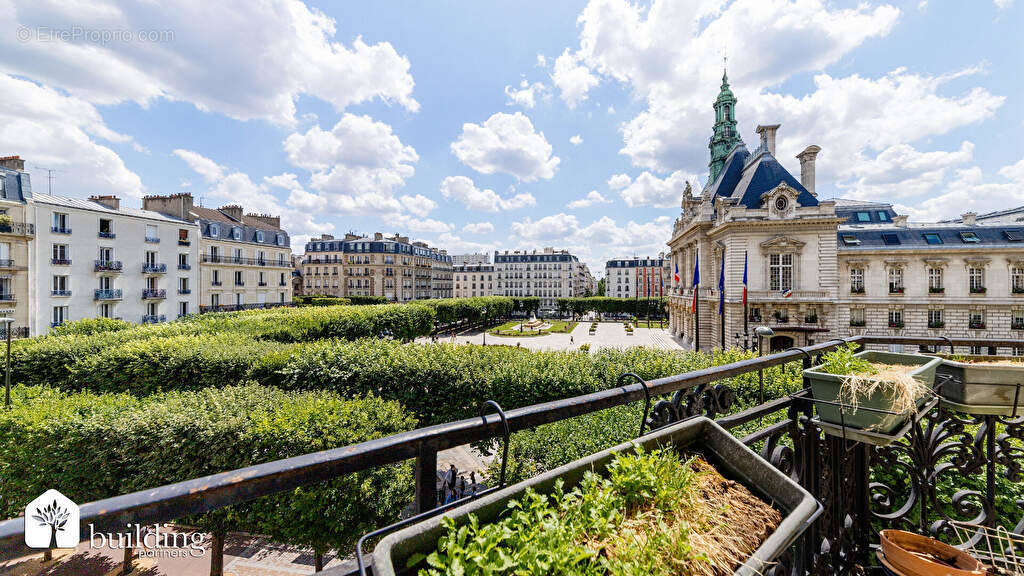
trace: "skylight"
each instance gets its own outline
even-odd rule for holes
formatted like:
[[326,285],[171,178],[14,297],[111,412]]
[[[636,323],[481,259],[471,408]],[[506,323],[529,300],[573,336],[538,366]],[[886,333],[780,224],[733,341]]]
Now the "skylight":
[[861,245],[861,240],[854,235],[842,235],[842,239],[845,245]]
[[884,222],[890,221],[889,220],[889,216],[887,212],[883,211],[878,211],[877,214],[879,221]]
[[966,231],[959,234],[962,241],[966,243],[979,243],[980,239],[975,232]]
[[1007,239],[1012,242],[1018,242],[1024,240],[1024,230],[1008,230],[1003,232]]
[[935,233],[925,233],[923,236],[928,244],[942,244],[943,242],[939,234]]
[[883,233],[882,237],[884,244],[889,245],[897,245],[901,244],[899,237],[896,233]]
[[856,215],[857,221],[862,222],[870,222],[871,220],[869,212],[857,212]]

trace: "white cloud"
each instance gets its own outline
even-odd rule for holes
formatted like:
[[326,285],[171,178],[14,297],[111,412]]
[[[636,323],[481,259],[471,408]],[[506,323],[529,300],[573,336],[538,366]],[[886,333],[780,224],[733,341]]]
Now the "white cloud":
[[[411,146],[404,145],[388,124],[375,121],[371,117],[344,114],[337,124],[328,132],[315,125],[304,133],[294,133],[286,138],[283,144],[289,163],[312,172],[311,187],[326,196],[332,211],[340,213],[360,212],[397,213],[402,210],[401,204],[393,195],[414,173],[413,165],[420,158]],[[413,209],[422,211],[422,205]]]
[[567,207],[571,209],[576,209],[588,207],[595,204],[611,203],[611,200],[604,198],[600,193],[593,189],[585,198],[576,200],[569,203]]
[[468,210],[487,212],[496,212],[502,210],[513,210],[535,205],[537,200],[529,193],[519,193],[507,199],[503,198],[492,190],[477,188],[472,179],[464,176],[447,177],[441,182],[440,189],[444,198],[457,200],[463,203]]
[[[620,194],[628,206],[632,207],[648,205],[660,208],[666,208],[678,206],[687,181],[696,181],[696,176],[679,171],[674,172],[663,180],[645,171],[630,184],[620,190]],[[616,175],[613,180],[622,175]]]
[[391,218],[395,224],[404,229],[416,234],[436,234],[450,232],[454,229],[453,225],[434,219],[423,218],[423,219],[409,217],[405,215],[397,215]]
[[575,216],[559,212],[535,221],[529,218],[513,223],[511,227],[515,237],[511,240],[522,248],[537,249],[543,246],[563,247],[568,248],[588,263],[592,271],[603,270],[606,261],[610,258],[636,254],[654,256],[666,250],[665,242],[671,233],[671,219],[664,215],[650,222],[639,223],[630,221],[620,227],[612,217],[604,216],[584,226]]
[[403,195],[400,200],[404,208],[417,216],[424,217],[437,207],[437,202],[427,197],[417,193],[415,196]]
[[610,177],[607,183],[610,189],[615,190],[619,190],[628,186],[633,182],[629,175],[623,173],[621,174],[616,174]]
[[583,142],[583,138],[578,134],[574,135],[569,140],[572,145],[579,145]]
[[529,118],[519,112],[514,114],[496,113],[482,124],[465,123],[458,139],[451,144],[451,149],[458,159],[468,166],[483,174],[503,173],[510,174],[523,181],[552,178],[561,159],[552,156],[552,148],[542,132],[536,132]]
[[1000,9],[1007,9],[1013,5],[1014,0],[994,0],[995,5]]
[[579,56],[571,54],[568,48],[555,61],[552,77],[553,82],[559,89],[562,97],[570,108],[575,108],[578,103],[586,99],[590,89],[596,86],[599,82],[598,78],[585,66],[579,63]]
[[54,194],[84,196],[92,194],[113,194],[125,197],[142,197],[145,189],[139,176],[128,168],[115,149],[118,145],[134,144],[131,137],[115,132],[107,126],[94,106],[77,97],[64,95],[56,90],[0,73],[0,149],[21,156],[26,162],[26,168],[36,179],[34,190],[47,192],[46,173],[33,167],[43,167],[55,170]]
[[[216,162],[194,151],[180,149],[173,152],[208,182],[209,188],[203,195],[213,200],[214,206],[226,204],[241,204],[247,212],[277,214],[281,216],[282,227],[288,231],[292,239],[292,245],[297,251],[312,236],[333,231],[333,225],[316,221],[315,215],[322,215],[329,210],[326,197],[303,189],[295,174],[288,173],[267,177],[260,183],[254,182],[247,173],[229,170]],[[283,200],[280,191],[285,193]]]
[[489,222],[481,222],[479,223],[470,223],[465,225],[462,229],[463,232],[474,234],[484,234],[493,232],[494,228],[493,224]]
[[539,52],[536,56],[536,61],[535,66],[537,67],[546,68],[547,64],[547,59],[545,55]]
[[909,144],[895,144],[885,149],[874,158],[865,158],[860,162],[856,171],[856,179],[841,186],[851,192],[846,196],[871,200],[890,201],[903,198],[919,197],[930,193],[944,182],[948,168],[972,161],[974,145],[970,142],[964,141],[958,150],[950,152],[940,151],[920,152]]
[[967,211],[982,213],[1024,205],[1024,157],[1015,163],[1000,167],[998,181],[987,181],[984,177],[981,169],[976,166],[957,170],[951,182],[943,186],[941,194],[933,196],[916,205],[907,205],[899,204],[895,207],[902,213],[908,213],[913,220],[926,221],[954,218]]
[[[337,110],[374,99],[397,103],[412,112],[420,107],[412,95],[414,85],[409,61],[385,41],[370,45],[357,37],[349,46],[335,41],[335,21],[298,0],[273,0],[247,5],[246,9],[198,0],[182,0],[172,3],[99,1],[88,3],[89,11],[64,4],[14,0],[7,8],[7,28],[36,31],[28,41],[21,41],[12,33],[0,36],[0,71],[32,78],[94,104],[109,105],[132,101],[145,108],[158,100],[185,101],[202,110],[224,114],[237,119],[263,119],[287,125],[295,123],[295,101],[304,94],[330,103]],[[68,32],[76,27],[92,30],[157,31],[156,41],[64,41],[56,37],[39,36],[39,28]]]
[[565,237],[567,232],[578,230],[578,221],[575,216],[563,213],[547,216],[535,221],[528,217],[518,222],[513,222],[511,226],[512,232],[525,241],[548,241]]
[[527,80],[523,79],[517,89],[507,86],[505,88],[505,93],[508,99],[506,103],[509,107],[517,105],[527,109],[531,109],[536,105],[536,101],[541,98],[546,98],[549,94],[546,86],[542,82],[537,82],[530,84]]

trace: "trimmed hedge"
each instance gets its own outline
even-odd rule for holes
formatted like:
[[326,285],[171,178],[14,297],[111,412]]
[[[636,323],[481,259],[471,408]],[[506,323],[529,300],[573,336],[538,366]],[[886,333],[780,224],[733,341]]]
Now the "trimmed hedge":
[[346,305],[350,305],[351,301],[347,298],[343,298],[330,296],[302,296],[293,298],[294,301],[297,306],[323,306]]
[[119,319],[105,318],[91,318],[66,323],[56,327],[53,330],[54,335],[60,336],[71,335],[89,335],[106,332],[111,332],[130,329],[135,325]]
[[[15,387],[12,409],[0,411],[0,476],[3,480],[0,517],[16,517],[27,502],[49,488],[56,488],[76,502],[87,502],[255,464],[366,441],[415,428],[417,422],[396,403],[370,397],[348,401],[331,392],[293,393],[254,384],[195,392],[175,392],[139,398],[123,394],[64,393],[41,387]],[[321,552],[334,547],[347,552],[361,534],[397,519],[401,508],[411,500],[413,482],[409,463],[354,474],[185,520],[212,531],[242,530],[271,535],[275,540],[314,548]]]
[[450,324],[464,320],[475,321],[483,319],[485,310],[488,319],[509,317],[515,308],[515,302],[511,297],[491,296],[489,297],[476,297],[449,299],[423,300],[416,303],[432,308],[436,314],[436,324]]
[[619,313],[632,314],[638,316],[647,316],[658,317],[667,315],[667,298],[663,297],[657,298],[618,298],[602,296],[598,297],[572,298],[559,298],[555,303],[560,314],[572,313],[573,315],[580,316],[591,311],[601,313]]

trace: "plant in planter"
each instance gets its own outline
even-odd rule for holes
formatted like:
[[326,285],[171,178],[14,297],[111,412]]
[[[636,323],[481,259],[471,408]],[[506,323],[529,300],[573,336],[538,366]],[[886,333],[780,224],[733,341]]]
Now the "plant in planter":
[[891,328],[895,328],[899,329],[904,328],[905,325],[903,321],[889,321],[888,326]]
[[851,293],[854,294],[864,294],[865,292],[865,287],[861,286],[854,286],[856,287],[851,287]]
[[[884,435],[892,434],[925,404],[935,379],[935,371],[942,359],[936,357],[871,351],[857,353],[854,344],[835,349],[823,356],[821,365],[805,370],[804,375],[811,389],[814,399],[824,401],[816,403],[816,410],[822,422]],[[861,406],[870,410],[860,410]]]
[[927,324],[929,328],[943,328],[945,324],[944,323],[943,321],[931,321]]
[[490,494],[439,517],[432,518],[381,539],[373,554],[373,570],[379,576],[392,576],[415,568],[421,576],[445,574],[560,574],[601,576],[611,574],[760,575],[806,528],[822,509],[807,492],[707,418],[695,418],[577,461],[527,481]]
[[985,328],[985,323],[982,321],[971,320],[969,323],[969,329],[981,330]]
[[970,414],[989,415],[1011,415],[1016,411],[1018,415],[1024,413],[1024,357],[1002,356],[952,356],[942,354],[942,364],[936,369],[939,376],[949,376],[939,391],[941,397],[959,411]]
[[973,294],[982,294],[986,293],[986,287],[982,286],[975,286],[970,288],[970,293]]
[[939,294],[944,293],[944,288],[942,287],[929,287],[928,292],[931,294]]
[[13,221],[10,215],[6,214],[0,214],[0,228],[11,228]]

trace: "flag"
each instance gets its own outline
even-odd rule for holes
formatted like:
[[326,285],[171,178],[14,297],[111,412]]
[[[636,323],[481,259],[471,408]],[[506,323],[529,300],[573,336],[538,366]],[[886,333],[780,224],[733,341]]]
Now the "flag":
[[677,284],[681,282],[680,275],[679,277],[678,263],[675,264],[674,275],[674,280]]
[[788,289],[784,291],[783,290],[782,296],[785,298],[790,298],[792,295],[792,289]]
[[744,307],[748,306],[747,305],[747,253],[745,251],[744,259],[744,263],[743,280],[742,282],[743,286],[743,290],[742,299]]
[[725,256],[723,251],[722,258],[721,269],[720,273],[719,282],[719,313],[720,315],[724,314],[724,306],[725,296],[724,298],[725,282],[724,278],[725,276]]
[[696,253],[692,285],[693,296],[691,308],[691,313],[696,313],[697,307],[698,290],[700,285],[699,262],[699,253]]

